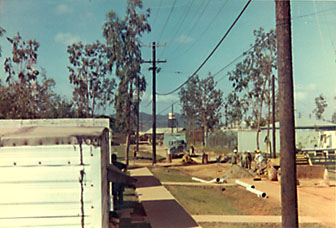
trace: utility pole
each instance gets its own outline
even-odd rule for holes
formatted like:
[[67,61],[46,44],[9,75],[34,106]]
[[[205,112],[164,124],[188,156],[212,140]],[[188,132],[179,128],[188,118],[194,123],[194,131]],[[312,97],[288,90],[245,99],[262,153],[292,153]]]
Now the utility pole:
[[[172,131],[172,135],[174,132],[174,126],[175,122],[174,124],[175,119],[174,117],[173,121],[172,126],[172,130],[171,128]],[[174,116],[174,104],[172,104],[172,115]],[[177,132],[176,131],[176,133],[177,133]]]
[[156,44],[154,41],[151,46],[152,46],[152,61],[142,61],[145,63],[152,63],[152,67],[150,69],[153,73],[152,92],[152,138],[152,165],[155,165],[156,163],[156,69],[157,71],[156,63],[165,63],[168,61],[164,60],[156,60],[156,46],[161,46]]
[[275,117],[275,77],[276,76],[272,75],[272,139],[273,145],[272,143],[273,149],[272,147],[273,153],[273,158],[276,158],[276,134]]
[[139,86],[140,86],[139,78],[138,77],[137,86],[137,97],[136,114],[136,129],[137,127],[136,132],[136,153],[140,152],[139,151],[139,127],[140,121],[139,122],[140,107],[140,90]]
[[280,117],[280,145],[281,158],[280,162],[281,172],[281,195],[282,217],[282,227],[298,227],[298,208],[297,199],[296,176],[296,164],[295,129],[294,110],[293,87],[292,57],[291,30],[290,0],[275,0],[276,10],[276,31],[277,39],[278,61],[278,73],[279,95]]

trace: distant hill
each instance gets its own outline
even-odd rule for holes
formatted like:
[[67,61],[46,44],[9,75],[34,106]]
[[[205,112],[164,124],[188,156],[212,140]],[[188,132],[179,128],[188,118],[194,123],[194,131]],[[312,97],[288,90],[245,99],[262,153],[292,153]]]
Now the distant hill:
[[[148,114],[143,112],[140,112],[140,131],[146,131],[152,127],[152,114]],[[169,127],[168,126],[168,114],[164,115],[156,115],[156,124],[157,128]],[[183,119],[181,114],[177,113],[175,113],[175,118],[177,119],[178,127],[184,127],[184,119]]]

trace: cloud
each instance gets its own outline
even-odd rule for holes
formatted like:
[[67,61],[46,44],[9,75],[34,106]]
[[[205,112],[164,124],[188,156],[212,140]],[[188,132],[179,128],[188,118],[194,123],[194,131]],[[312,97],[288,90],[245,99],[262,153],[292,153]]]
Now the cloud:
[[179,100],[179,97],[176,95],[170,94],[172,95],[160,96],[156,96],[157,100],[157,102],[165,103],[170,104],[174,103]]
[[313,83],[309,83],[311,84],[299,84],[295,86],[294,96],[296,101],[303,101],[307,99],[312,99],[312,97],[311,96],[316,93],[317,89],[317,85]]
[[190,43],[194,41],[195,40],[191,37],[186,35],[182,35],[180,36],[175,40],[179,43]]
[[61,43],[65,44],[66,45],[70,45],[74,43],[76,43],[82,40],[80,38],[78,35],[76,35],[69,33],[62,33],[60,32],[59,34],[58,32],[54,38],[55,41]]
[[295,92],[294,95],[295,100],[298,101],[304,101],[307,97],[307,93],[305,92]]
[[62,5],[58,5],[56,8],[56,12],[59,14],[65,14],[72,13],[73,11],[70,7],[64,4],[60,4]]

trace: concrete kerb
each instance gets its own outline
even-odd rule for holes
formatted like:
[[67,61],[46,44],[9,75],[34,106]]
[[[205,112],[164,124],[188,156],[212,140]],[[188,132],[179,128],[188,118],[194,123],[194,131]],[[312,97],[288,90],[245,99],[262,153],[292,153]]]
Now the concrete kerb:
[[147,168],[137,168],[139,169],[130,170],[130,175],[137,179],[136,188],[136,193],[145,211],[147,218],[147,220],[153,228],[167,228],[171,227],[178,228],[195,227],[200,227],[197,223],[184,209],[176,200],[173,196],[153,175]]

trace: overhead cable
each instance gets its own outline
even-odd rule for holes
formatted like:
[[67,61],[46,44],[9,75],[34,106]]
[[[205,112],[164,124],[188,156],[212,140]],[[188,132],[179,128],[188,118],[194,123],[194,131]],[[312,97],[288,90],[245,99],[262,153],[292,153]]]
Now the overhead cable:
[[253,0],[249,0],[244,7],[237,17],[233,23],[221,39],[216,46],[211,52],[208,56],[196,70],[187,80],[178,87],[175,89],[167,93],[157,93],[157,95],[169,95],[179,90],[180,89],[192,79],[199,71],[211,57],[218,48],[222,43],[237,22],[245,11],[248,6],[251,2]]
[[161,33],[160,31],[160,36],[159,41],[160,41],[166,27],[171,16],[175,6],[176,0],[174,0],[173,4],[171,8],[168,16],[163,27],[162,28]]

